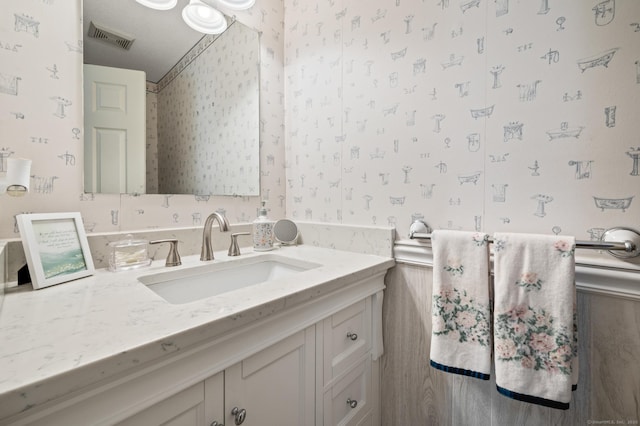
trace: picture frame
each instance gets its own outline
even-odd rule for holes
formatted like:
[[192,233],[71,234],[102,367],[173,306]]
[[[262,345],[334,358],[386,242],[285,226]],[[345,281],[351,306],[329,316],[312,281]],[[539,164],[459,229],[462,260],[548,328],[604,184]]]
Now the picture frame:
[[95,270],[81,216],[79,212],[70,212],[66,213],[50,213],[22,214],[15,216],[21,237],[33,288],[35,290],[93,275]]

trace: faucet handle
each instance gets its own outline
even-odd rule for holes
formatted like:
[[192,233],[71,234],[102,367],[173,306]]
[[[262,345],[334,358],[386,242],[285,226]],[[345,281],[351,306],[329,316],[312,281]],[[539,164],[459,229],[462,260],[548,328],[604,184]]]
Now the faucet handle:
[[159,240],[155,240],[148,242],[151,244],[170,243],[170,247],[169,252],[166,259],[165,266],[169,267],[182,265],[181,260],[178,250],[178,239],[161,239]]
[[235,233],[231,233],[231,243],[228,252],[228,256],[238,256],[242,253],[240,253],[240,249],[237,242],[237,237],[240,235],[249,235],[252,233],[248,232],[239,232]]

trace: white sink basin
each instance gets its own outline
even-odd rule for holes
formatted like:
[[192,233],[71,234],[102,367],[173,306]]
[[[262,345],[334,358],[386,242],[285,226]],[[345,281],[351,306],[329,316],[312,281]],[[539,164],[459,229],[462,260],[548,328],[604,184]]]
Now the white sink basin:
[[288,276],[321,266],[317,264],[272,254],[258,256],[218,263],[211,263],[198,266],[148,275],[139,277],[138,280],[167,301],[174,304],[186,303]]

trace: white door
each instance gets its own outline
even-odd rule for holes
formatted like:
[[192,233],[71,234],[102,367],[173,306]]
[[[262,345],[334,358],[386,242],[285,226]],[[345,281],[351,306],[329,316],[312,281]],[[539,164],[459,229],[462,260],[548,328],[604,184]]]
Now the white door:
[[145,193],[146,111],[145,101],[146,91],[146,77],[145,72],[93,65],[84,65],[85,160],[85,191],[95,193]]

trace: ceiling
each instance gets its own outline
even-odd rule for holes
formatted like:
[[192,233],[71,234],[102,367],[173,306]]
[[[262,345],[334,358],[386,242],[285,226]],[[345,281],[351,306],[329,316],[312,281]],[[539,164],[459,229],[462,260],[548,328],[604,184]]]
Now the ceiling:
[[[171,10],[165,11],[154,10],[141,5],[134,0],[83,0],[83,35],[84,63],[122,68],[141,70],[146,72],[148,81],[157,82],[178,62],[183,55],[205,35],[192,29],[184,23],[181,13],[188,0],[179,0],[178,5]],[[135,39],[129,51],[100,40],[87,37],[87,33],[91,21],[115,31],[132,37]]]

